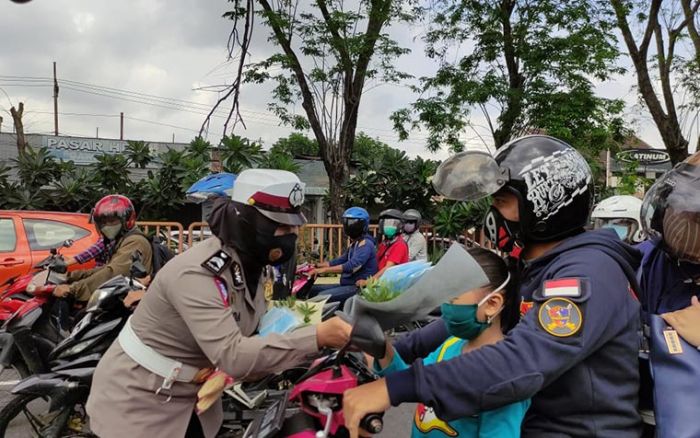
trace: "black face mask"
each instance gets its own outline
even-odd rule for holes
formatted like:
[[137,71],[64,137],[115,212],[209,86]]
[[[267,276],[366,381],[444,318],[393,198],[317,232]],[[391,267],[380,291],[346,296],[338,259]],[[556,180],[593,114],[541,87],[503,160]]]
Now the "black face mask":
[[296,234],[288,234],[280,236],[274,236],[274,231],[272,235],[259,232],[256,234],[255,257],[259,263],[266,265],[271,264],[275,265],[284,263],[292,258],[295,252],[297,236]]
[[499,211],[492,206],[486,214],[483,227],[486,235],[495,246],[500,250],[508,253],[512,252],[519,242],[519,231],[520,223],[505,219]]

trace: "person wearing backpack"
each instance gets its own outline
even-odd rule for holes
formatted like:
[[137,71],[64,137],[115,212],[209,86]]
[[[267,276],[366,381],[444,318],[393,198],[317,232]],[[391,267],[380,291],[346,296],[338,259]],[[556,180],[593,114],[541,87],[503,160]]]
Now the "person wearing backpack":
[[78,301],[88,301],[92,293],[101,285],[107,281],[119,275],[127,276],[131,267],[133,254],[137,251],[141,253],[141,261],[148,270],[149,274],[153,274],[153,252],[152,243],[136,226],[136,213],[132,202],[125,196],[113,194],[105,196],[97,202],[94,208],[92,218],[98,230],[106,242],[113,243],[113,248],[109,253],[108,260],[105,265],[94,269],[70,272],[68,276],[68,284],[58,285],[54,291],[54,295],[58,297],[72,296]]

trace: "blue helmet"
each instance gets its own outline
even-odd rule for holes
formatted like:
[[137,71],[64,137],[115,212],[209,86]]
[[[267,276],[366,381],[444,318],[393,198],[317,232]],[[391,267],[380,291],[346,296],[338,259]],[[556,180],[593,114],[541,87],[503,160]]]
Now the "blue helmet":
[[369,213],[363,208],[359,207],[351,207],[345,211],[342,217],[343,231],[352,239],[356,239],[367,233],[370,219]]

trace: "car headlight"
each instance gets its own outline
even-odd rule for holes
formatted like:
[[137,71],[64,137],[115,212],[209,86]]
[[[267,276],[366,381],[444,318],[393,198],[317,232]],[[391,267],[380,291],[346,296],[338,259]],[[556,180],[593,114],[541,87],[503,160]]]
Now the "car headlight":
[[94,308],[98,306],[101,301],[110,293],[110,290],[101,289],[103,290],[98,290],[93,293],[88,301],[86,311],[89,311]]

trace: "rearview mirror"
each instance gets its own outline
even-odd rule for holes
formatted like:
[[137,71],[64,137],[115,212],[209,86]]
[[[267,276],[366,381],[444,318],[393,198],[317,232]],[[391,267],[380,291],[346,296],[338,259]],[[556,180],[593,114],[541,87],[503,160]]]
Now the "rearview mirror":
[[130,274],[132,278],[143,278],[147,276],[148,272],[146,268],[140,260],[137,260],[132,263],[130,270]]

